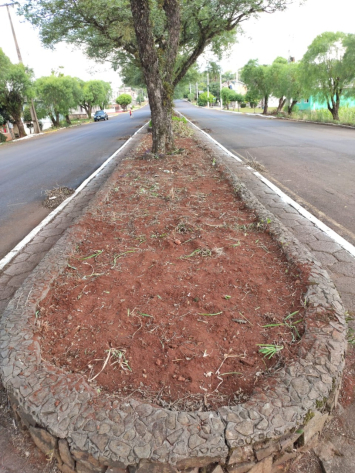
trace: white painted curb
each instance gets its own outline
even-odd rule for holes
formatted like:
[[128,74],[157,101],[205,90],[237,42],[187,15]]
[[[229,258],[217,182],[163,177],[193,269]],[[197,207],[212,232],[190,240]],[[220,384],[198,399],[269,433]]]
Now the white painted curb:
[[[322,222],[287,195],[276,186],[258,172],[255,172],[251,167],[247,166],[248,169],[265,184],[277,194],[284,202],[290,205],[303,216],[331,238],[350,254],[355,257],[355,247],[337,233]],[[180,112],[175,110],[191,124],[204,134],[222,149],[230,156],[240,162],[244,162],[240,158],[233,154],[217,141],[208,134],[193,123]]]
[[114,153],[92,174],[79,186],[73,194],[64,201],[55,209],[36,227],[21,241],[3,258],[0,261],[0,271],[24,248],[39,232],[42,229],[62,210],[66,207],[71,200],[80,193],[81,190],[85,188],[90,181],[99,174],[104,167],[106,167],[109,162],[126,147],[136,134],[137,134],[150,122],[147,122],[140,128],[118,149]]

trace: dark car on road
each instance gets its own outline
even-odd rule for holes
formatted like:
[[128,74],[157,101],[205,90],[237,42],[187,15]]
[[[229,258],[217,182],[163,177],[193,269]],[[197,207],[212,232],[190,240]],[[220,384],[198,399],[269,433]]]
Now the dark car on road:
[[108,120],[108,116],[106,112],[102,110],[98,110],[100,111],[96,111],[94,115],[94,119],[95,123],[97,121],[104,120]]

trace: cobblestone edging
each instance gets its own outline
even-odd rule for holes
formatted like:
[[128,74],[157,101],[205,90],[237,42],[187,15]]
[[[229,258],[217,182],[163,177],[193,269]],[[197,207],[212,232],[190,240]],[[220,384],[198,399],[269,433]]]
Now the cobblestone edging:
[[[175,473],[179,471],[245,473],[271,473],[276,466],[294,455],[294,449],[312,443],[321,431],[329,412],[337,402],[346,346],[346,326],[343,306],[337,292],[325,271],[303,245],[299,243],[273,215],[265,209],[218,157],[219,163],[248,207],[253,208],[262,222],[271,221],[268,226],[271,233],[283,248],[288,259],[296,264],[307,265],[310,270],[310,283],[305,299],[307,304],[306,330],[299,349],[299,360],[280,370],[256,389],[248,402],[237,406],[221,408],[212,412],[174,412],[132,400],[121,404],[108,396],[98,395],[81,375],[68,373],[47,363],[42,356],[39,344],[35,337],[35,313],[38,302],[46,296],[52,282],[66,266],[67,259],[75,245],[75,227],[65,234],[26,280],[6,309],[0,324],[0,371],[18,420],[30,433],[38,447],[47,454],[54,454],[63,473]],[[115,172],[90,204],[88,212],[104,199],[115,181]],[[211,154],[211,148],[203,144],[207,152]],[[95,398],[95,410],[91,404]]]

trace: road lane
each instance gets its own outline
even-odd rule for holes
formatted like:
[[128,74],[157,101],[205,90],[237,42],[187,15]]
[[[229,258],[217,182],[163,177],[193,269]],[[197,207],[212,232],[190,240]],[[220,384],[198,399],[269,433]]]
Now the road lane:
[[176,108],[203,129],[210,129],[209,134],[228,149],[245,160],[254,158],[266,168],[265,176],[291,197],[351,243],[355,245],[355,130],[351,129],[257,117],[198,108],[184,101],[176,101]]
[[71,128],[25,140],[12,143],[0,147],[0,259],[30,232],[50,211],[42,206],[46,190],[59,186],[66,186],[75,189],[124,143],[120,138],[134,134],[136,130],[150,119],[150,110],[147,106],[139,110],[135,111],[131,119],[128,114],[121,114],[106,121]]

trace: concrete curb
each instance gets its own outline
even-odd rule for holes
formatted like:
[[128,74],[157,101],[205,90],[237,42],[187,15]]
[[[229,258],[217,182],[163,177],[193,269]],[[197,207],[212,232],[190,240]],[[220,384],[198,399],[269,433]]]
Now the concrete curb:
[[[249,402],[233,407],[225,407],[212,412],[175,412],[157,408],[132,400],[120,404],[109,396],[99,396],[81,375],[69,374],[43,361],[39,344],[35,336],[37,303],[48,293],[51,283],[66,266],[66,262],[75,244],[75,227],[67,231],[65,235],[49,252],[17,292],[5,311],[0,326],[0,370],[18,419],[28,428],[36,444],[47,453],[51,450],[57,457],[62,471],[91,472],[122,471],[153,472],[174,472],[221,463],[228,472],[255,471],[263,466],[265,472],[270,472],[273,463],[297,445],[310,442],[320,431],[331,409],[336,405],[344,362],[346,343],[346,326],[343,307],[336,289],[321,266],[302,244],[269,212],[260,203],[229,168],[223,152],[217,157],[238,193],[249,207],[256,211],[260,220],[270,222],[269,231],[282,247],[289,261],[297,265],[307,265],[310,270],[310,285],[306,294],[307,314],[306,332],[300,344],[299,359],[273,376],[271,389],[268,382],[258,387]],[[86,211],[93,209],[107,194],[115,179],[113,174]],[[217,155],[210,147],[206,146],[206,152]],[[91,407],[94,399],[96,408]]]

